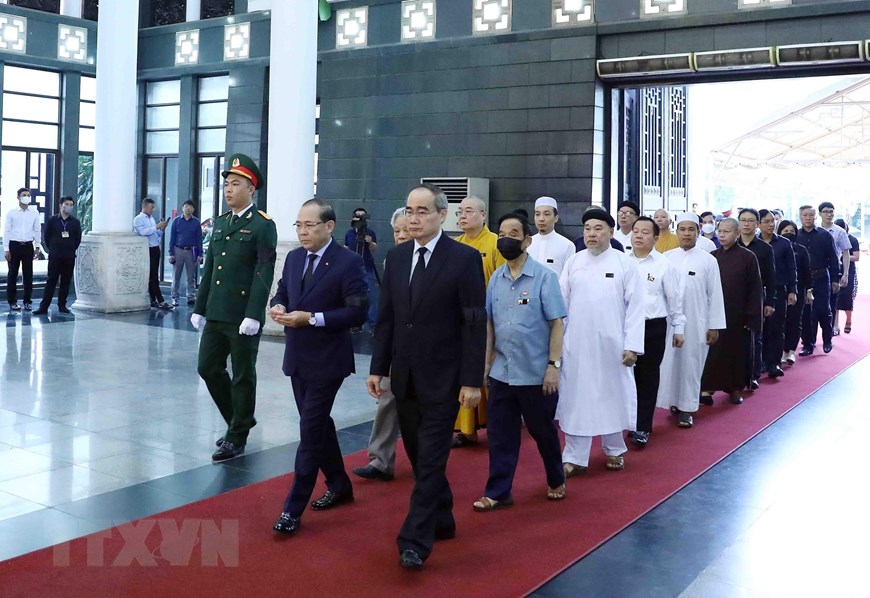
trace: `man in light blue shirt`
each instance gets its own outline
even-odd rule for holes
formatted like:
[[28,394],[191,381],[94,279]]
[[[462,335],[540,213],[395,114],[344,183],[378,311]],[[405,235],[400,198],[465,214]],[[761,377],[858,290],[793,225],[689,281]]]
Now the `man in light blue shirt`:
[[155,200],[146,197],[142,201],[141,212],[133,219],[133,226],[136,233],[148,239],[150,264],[148,289],[151,307],[169,310],[173,309],[165,300],[161,292],[159,284],[160,241],[169,222],[167,217],[157,223],[152,215],[155,207]]
[[524,216],[510,212],[500,218],[497,248],[507,262],[493,273],[487,289],[487,365],[489,393],[487,434],[490,460],[490,471],[484,496],[472,505],[476,511],[487,511],[512,505],[511,487],[519,455],[523,420],[530,434],[535,440],[544,463],[548,487],[547,498],[557,500],[565,497],[565,481],[558,435],[554,422],[558,394],[560,361],[564,328],[562,319],[567,315],[556,272],[529,257],[527,250],[531,242],[532,227]]

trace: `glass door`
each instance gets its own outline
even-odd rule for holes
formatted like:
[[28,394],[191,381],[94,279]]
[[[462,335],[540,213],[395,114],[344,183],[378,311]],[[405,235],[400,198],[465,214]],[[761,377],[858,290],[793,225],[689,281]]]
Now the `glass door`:
[[[178,158],[174,156],[149,156],[146,161],[145,196],[154,200],[156,204],[154,215],[156,221],[166,217],[173,218],[177,213],[177,199],[175,195],[178,185]],[[170,228],[168,226],[161,242],[161,252],[163,256],[159,270],[161,281],[172,281],[172,268],[168,267],[169,248],[168,239]]]
[[199,156],[199,176],[197,180],[197,194],[198,200],[197,213],[202,225],[203,241],[203,252],[207,252],[215,220],[224,209],[222,190],[221,175],[224,160],[223,156]]

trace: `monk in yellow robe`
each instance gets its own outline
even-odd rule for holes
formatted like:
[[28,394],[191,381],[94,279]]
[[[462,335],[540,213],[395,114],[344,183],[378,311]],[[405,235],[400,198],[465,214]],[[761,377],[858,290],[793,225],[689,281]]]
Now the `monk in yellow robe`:
[[654,220],[659,227],[660,233],[659,238],[654,247],[656,251],[662,254],[669,250],[674,249],[680,246],[678,237],[671,230],[672,219],[667,211],[663,209],[658,209],[654,214]]
[[[463,232],[456,240],[477,250],[481,254],[486,285],[496,269],[506,262],[497,249],[498,235],[486,227],[487,216],[486,205],[480,198],[469,196],[462,201],[457,212],[458,223]],[[482,386],[481,399],[476,408],[460,408],[454,427],[456,432],[452,443],[453,448],[477,444],[477,430],[486,426],[486,407],[487,399],[486,388]]]

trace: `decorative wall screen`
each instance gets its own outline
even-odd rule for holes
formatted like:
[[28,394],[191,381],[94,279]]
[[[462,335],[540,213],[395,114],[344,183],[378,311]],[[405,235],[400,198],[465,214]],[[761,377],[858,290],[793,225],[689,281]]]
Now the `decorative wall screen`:
[[651,213],[660,208],[667,209],[671,214],[688,210],[687,190],[686,87],[661,87],[640,89],[640,181],[642,202],[641,206],[644,213]]

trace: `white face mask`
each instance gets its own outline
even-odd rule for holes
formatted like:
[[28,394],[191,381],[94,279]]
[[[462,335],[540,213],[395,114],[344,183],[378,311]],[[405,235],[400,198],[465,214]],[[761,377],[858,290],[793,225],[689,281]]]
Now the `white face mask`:
[[702,233],[706,235],[710,234],[714,232],[715,228],[714,224],[710,223],[707,223],[703,225],[701,229]]

